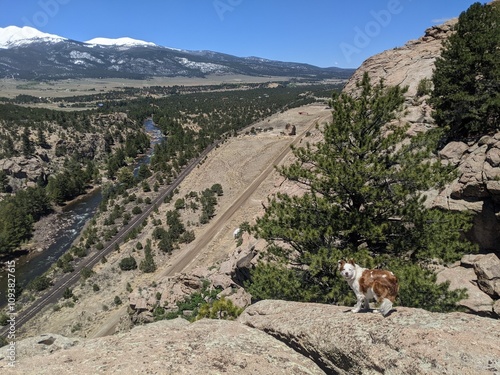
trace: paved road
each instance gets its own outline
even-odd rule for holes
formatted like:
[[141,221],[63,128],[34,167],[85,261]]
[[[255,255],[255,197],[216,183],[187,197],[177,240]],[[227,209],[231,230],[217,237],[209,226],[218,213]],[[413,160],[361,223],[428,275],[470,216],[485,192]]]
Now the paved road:
[[[193,242],[189,250],[178,253],[176,257],[172,258],[170,265],[163,270],[159,275],[159,277],[171,276],[182,271],[208,246],[210,242],[224,226],[241,206],[246,202],[260,185],[270,174],[274,170],[275,166],[279,165],[289,153],[292,145],[297,145],[304,136],[306,132],[311,130],[318,122],[326,121],[331,116],[324,116],[316,118],[309,123],[307,127],[299,136],[292,138],[292,141],[286,144],[286,145],[275,159],[248,187],[232,204],[227,210],[217,215],[215,220],[209,224],[209,226],[205,232]],[[98,330],[93,333],[92,337],[100,337],[112,334],[121,318],[127,314],[127,307],[122,307],[111,315]]]

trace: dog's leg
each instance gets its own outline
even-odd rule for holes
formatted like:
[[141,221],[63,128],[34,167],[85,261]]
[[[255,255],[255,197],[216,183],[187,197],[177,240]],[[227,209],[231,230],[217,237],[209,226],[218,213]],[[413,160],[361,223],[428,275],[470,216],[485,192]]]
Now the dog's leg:
[[365,297],[363,301],[363,309],[368,310],[370,306],[369,305],[369,299]]
[[363,306],[366,300],[364,297],[365,296],[357,296],[357,302],[356,304],[352,310],[352,312],[356,313],[360,311],[360,310]]
[[375,303],[377,307],[378,305],[378,307],[373,309],[372,312],[375,313],[379,313],[380,311],[380,305],[379,301],[380,301],[378,297],[376,295],[375,298]]
[[391,301],[389,299],[385,298],[384,298],[378,310],[384,316],[385,316],[391,311],[393,306]]

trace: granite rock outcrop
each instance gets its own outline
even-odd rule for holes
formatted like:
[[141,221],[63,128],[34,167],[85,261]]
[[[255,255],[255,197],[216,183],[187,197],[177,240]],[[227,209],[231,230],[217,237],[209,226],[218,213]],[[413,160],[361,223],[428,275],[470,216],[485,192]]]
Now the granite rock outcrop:
[[190,323],[181,318],[139,326],[128,332],[96,339],[69,339],[50,334],[20,342],[16,368],[9,368],[7,357],[7,347],[0,349],[0,367],[4,374],[60,374],[73,373],[76,369],[83,374],[138,373],[185,374],[373,374],[492,374],[500,372],[500,321],[462,313],[440,314],[417,309],[398,307],[386,318],[370,312],[353,314],[349,307],[271,300],[265,300],[249,306],[236,321],[211,320],[205,319]]
[[[500,252],[500,133],[485,136],[476,141],[464,142],[450,142],[440,150],[439,156],[444,163],[451,164],[457,168],[457,178],[440,191],[429,192],[427,202],[428,206],[458,211],[468,211],[474,213],[474,225],[467,238],[478,245],[482,252]],[[428,93],[419,93],[419,86],[425,79],[430,86],[436,59],[440,56],[444,41],[454,32],[453,28],[458,19],[452,19],[441,25],[434,26],[426,30],[423,37],[410,41],[403,46],[382,52],[365,60],[346,85],[344,91],[350,93],[356,93],[356,82],[361,79],[364,73],[368,73],[373,83],[383,80],[386,85],[399,85],[408,87],[404,109],[399,119],[401,124],[409,124],[408,135],[424,132],[436,126],[432,114]]]

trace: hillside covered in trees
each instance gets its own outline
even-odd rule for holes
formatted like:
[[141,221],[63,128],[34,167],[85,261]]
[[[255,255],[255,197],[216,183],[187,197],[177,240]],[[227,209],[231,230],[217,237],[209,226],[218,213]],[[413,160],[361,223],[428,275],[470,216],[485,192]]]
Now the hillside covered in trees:
[[[201,153],[207,146],[224,137],[231,136],[244,127],[271,114],[318,100],[324,100],[335,86],[300,86],[280,84],[272,87],[257,85],[245,87],[223,85],[211,87],[170,88],[154,87],[149,90],[126,89],[109,93],[65,98],[62,107],[93,108],[84,110],[52,110],[34,107],[40,103],[40,98],[21,95],[13,99],[4,99],[4,104],[0,104],[0,178],[2,198],[0,202],[0,213],[10,213],[10,220],[6,219],[7,215],[0,215],[0,248],[3,254],[13,251],[30,238],[33,223],[67,201],[84,193],[89,186],[96,186],[105,182],[104,200],[140,182],[154,172],[158,172],[157,188],[175,177],[187,162]],[[149,149],[150,141],[144,131],[143,122],[151,116],[168,141],[156,146],[150,167],[143,166],[136,177],[132,175],[133,158]],[[47,103],[60,100],[55,98],[46,99]]]
[[2,194],[0,205],[0,248],[2,253],[8,253],[17,248],[21,242],[30,238],[33,223],[65,202],[85,192],[88,187],[101,181],[100,169],[105,161],[119,150],[126,149],[128,155],[133,157],[149,148],[149,140],[142,130],[142,126],[129,120],[125,114],[102,114],[94,112],[67,112],[27,107],[4,103],[0,108],[0,131],[2,135],[0,145],[0,190]]

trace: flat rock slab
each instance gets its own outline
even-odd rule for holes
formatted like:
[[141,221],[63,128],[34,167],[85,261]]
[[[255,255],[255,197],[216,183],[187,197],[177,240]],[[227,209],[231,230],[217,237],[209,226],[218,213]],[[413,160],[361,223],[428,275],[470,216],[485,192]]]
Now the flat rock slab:
[[392,374],[485,374],[500,373],[500,321],[462,313],[432,313],[424,310],[399,307],[385,318],[372,312],[353,314],[348,307],[266,300],[257,303],[247,308],[239,318],[242,323],[261,330],[286,343],[309,358],[313,358],[326,373],[345,374],[373,374],[377,373]]
[[138,327],[129,332],[97,339],[83,340],[69,348],[31,357],[19,358],[15,368],[9,368],[5,360],[1,361],[2,374],[135,374],[170,374],[174,375],[215,374],[281,374],[286,375],[301,374],[325,374],[312,360],[299,354],[283,343],[260,331],[233,321],[203,320],[190,324],[177,321],[162,321]]

